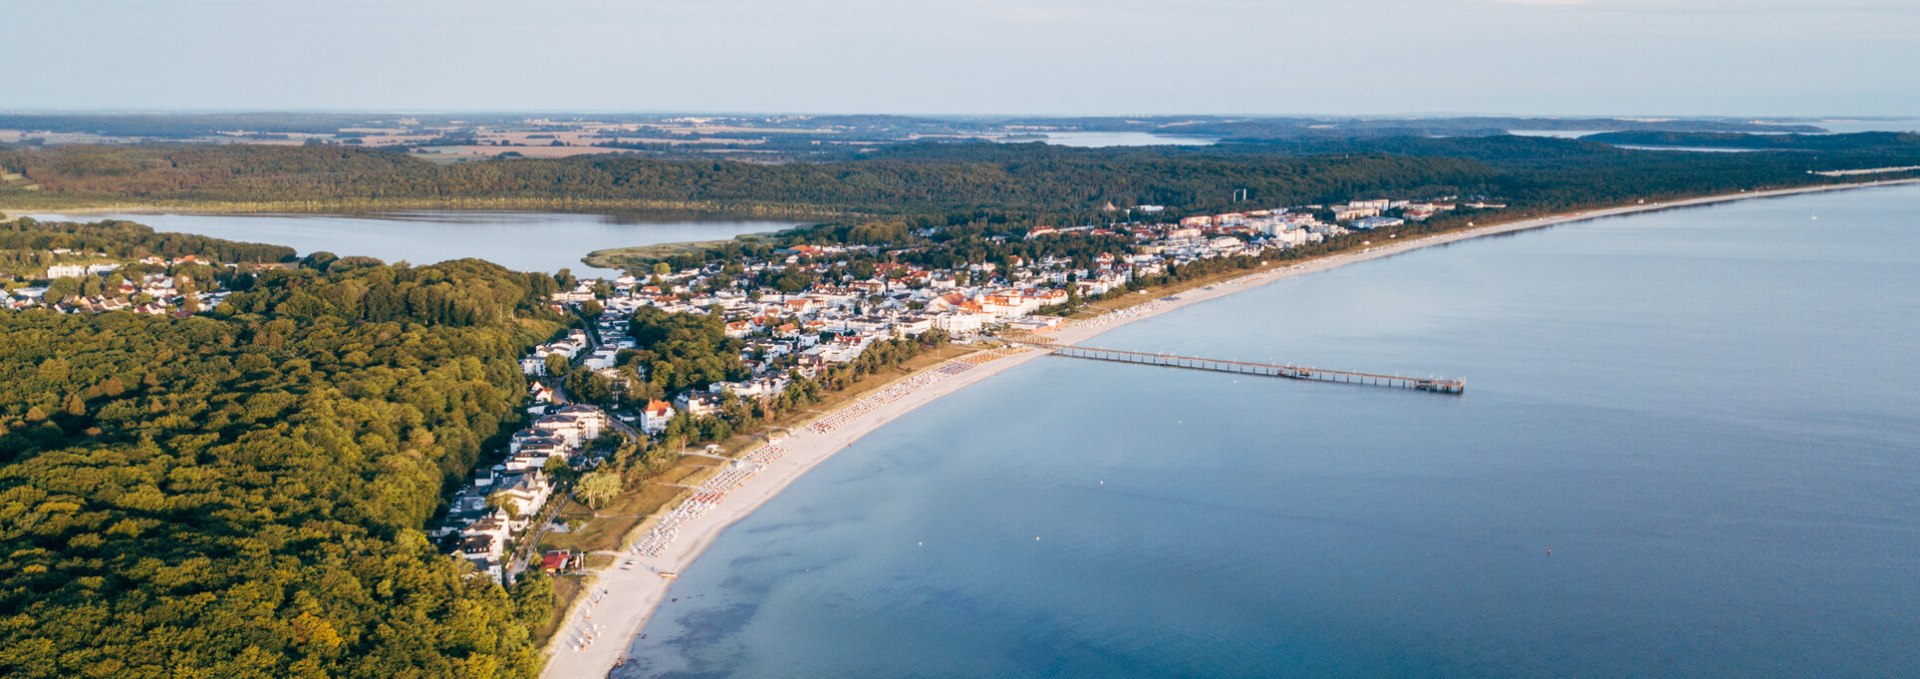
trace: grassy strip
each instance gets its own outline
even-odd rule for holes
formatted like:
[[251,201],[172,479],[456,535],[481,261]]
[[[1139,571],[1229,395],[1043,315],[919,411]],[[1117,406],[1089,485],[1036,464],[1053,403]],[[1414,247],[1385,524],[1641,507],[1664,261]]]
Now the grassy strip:
[[687,254],[704,258],[707,252],[732,243],[771,240],[766,234],[744,234],[728,240],[695,241],[615,248],[592,251],[583,257],[583,261],[591,266],[612,269],[631,269],[636,262],[664,260],[677,255]]

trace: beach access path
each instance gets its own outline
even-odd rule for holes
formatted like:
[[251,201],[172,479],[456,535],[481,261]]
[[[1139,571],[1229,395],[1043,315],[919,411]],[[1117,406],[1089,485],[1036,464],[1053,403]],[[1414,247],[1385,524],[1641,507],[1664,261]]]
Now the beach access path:
[[[917,408],[1047,353],[1040,350],[998,350],[965,356],[903,378],[871,395],[815,420],[833,423],[827,427],[803,426],[778,444],[782,454],[723,493],[720,500],[680,522],[655,555],[640,555],[633,549],[623,549],[612,564],[596,572],[548,646],[549,655],[543,676],[556,679],[606,676],[616,665],[670,589],[673,579],[661,574],[684,572],[727,527],[747,516],[809,470],[872,431]],[[1757,198],[1920,183],[1920,178],[1737,193],[1585,211],[1485,225],[1434,235],[1383,240],[1371,246],[1295,263],[1275,263],[1243,276],[1165,299],[1165,293],[1151,293],[1150,301],[1072,324],[1046,334],[1056,343],[1073,345],[1118,326],[1283,279],[1448,243],[1601,218]],[[923,379],[926,374],[963,361],[973,367],[935,379]],[[630,569],[619,567],[630,559],[638,562]]]

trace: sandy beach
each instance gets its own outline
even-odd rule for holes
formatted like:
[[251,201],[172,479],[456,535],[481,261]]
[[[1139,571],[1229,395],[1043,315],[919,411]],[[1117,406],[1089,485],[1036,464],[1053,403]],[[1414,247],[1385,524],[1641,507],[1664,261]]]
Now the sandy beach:
[[[654,532],[621,551],[613,564],[597,573],[550,643],[546,678],[603,677],[612,669],[671,588],[672,579],[661,574],[684,572],[727,527],[747,516],[809,470],[872,431],[914,409],[1045,354],[1039,350],[1008,349],[970,355],[906,377],[795,432],[775,446],[748,453],[733,471],[716,475],[721,486],[705,487],[703,505],[676,518],[671,532]],[[1592,219],[1741,200],[1830,191],[1920,183],[1920,179],[1898,180],[1752,192],[1586,211],[1493,224],[1430,236],[1382,240],[1366,248],[1297,263],[1275,264],[1245,276],[1162,299],[1166,293],[1150,293],[1152,301],[1067,326],[1049,334],[1057,342],[1073,344],[1128,323],[1279,280],[1438,245]],[[629,559],[636,562],[632,568],[621,568]]]

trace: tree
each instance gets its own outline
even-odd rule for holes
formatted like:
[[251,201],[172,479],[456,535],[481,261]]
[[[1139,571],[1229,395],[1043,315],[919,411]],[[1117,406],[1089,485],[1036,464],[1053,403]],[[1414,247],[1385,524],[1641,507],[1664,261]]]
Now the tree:
[[[91,314],[0,313],[0,472],[7,494],[51,518],[0,530],[0,553],[10,554],[0,585],[0,673],[9,676],[463,676],[532,677],[539,668],[538,622],[518,620],[507,592],[426,538],[427,522],[440,507],[445,479],[463,477],[479,463],[484,446],[520,423],[526,383],[516,364],[527,349],[560,329],[562,317],[534,294],[530,276],[471,260],[422,268],[339,262],[327,269],[272,269],[213,312],[180,318],[120,312]],[[191,591],[198,602],[180,616],[153,617],[153,602]],[[118,241],[97,234],[87,250],[116,252]],[[159,578],[119,577],[142,564],[159,569]],[[259,583],[273,582],[270,605],[259,606]]]
[[491,510],[505,513],[511,518],[517,520],[521,517],[519,503],[508,496],[505,491],[497,491],[488,495],[486,499],[486,506]]
[[64,301],[79,295],[81,290],[80,280],[76,278],[58,278],[50,282],[44,294],[44,299],[50,302],[57,302]]
[[557,456],[548,457],[542,468],[542,472],[557,483],[564,483],[574,478],[574,471],[567,461]]
[[624,484],[620,475],[610,470],[597,470],[583,474],[574,486],[574,496],[590,508],[599,509],[615,498],[624,491]]
[[544,625],[553,608],[555,597],[552,579],[540,568],[531,568],[522,574],[514,584],[511,594],[511,598],[515,614],[518,619],[530,625]]
[[182,299],[182,309],[188,312],[200,312],[200,305],[197,295],[198,289],[191,277],[182,276],[177,279],[176,288]]

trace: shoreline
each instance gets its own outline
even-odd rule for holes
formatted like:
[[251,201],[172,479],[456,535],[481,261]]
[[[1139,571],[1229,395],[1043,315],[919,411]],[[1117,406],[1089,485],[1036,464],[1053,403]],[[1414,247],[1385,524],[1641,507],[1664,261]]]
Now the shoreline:
[[[846,418],[843,424],[822,433],[801,425],[782,444],[787,453],[727,493],[726,499],[679,525],[680,539],[669,542],[657,557],[633,555],[624,545],[612,564],[592,573],[594,579],[565,614],[561,626],[547,644],[544,677],[602,677],[614,668],[670,591],[673,580],[659,574],[684,572],[729,527],[748,516],[816,466],[873,431],[926,404],[1047,353],[1036,349],[998,355],[958,374],[914,387],[903,396]],[[1920,184],[1920,179],[1900,179],[1721,194],[1680,200],[1596,209],[1503,222],[1419,237],[1395,239],[1363,249],[1332,254],[1292,264],[1272,263],[1248,274],[1198,288],[1174,293],[1150,293],[1142,302],[1046,333],[1054,341],[1070,344],[1083,341],[1123,325],[1288,278],[1456,242],[1604,218],[1746,200],[1859,189]],[[569,637],[582,625],[591,625],[598,640],[581,649]],[[813,420],[826,420],[867,402],[871,395]],[[931,367],[891,382],[893,386],[932,372]],[[639,564],[629,571],[618,567],[630,558]],[[596,608],[605,612],[598,621],[591,618]],[[607,592],[599,601],[593,601],[594,592]],[[1178,296],[1170,301],[1161,299],[1168,294]]]

